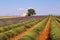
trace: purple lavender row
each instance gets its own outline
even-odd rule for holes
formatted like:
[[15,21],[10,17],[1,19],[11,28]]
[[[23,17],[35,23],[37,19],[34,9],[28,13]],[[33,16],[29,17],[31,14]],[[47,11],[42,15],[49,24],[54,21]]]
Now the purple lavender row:
[[45,16],[27,16],[29,17],[24,17],[12,18],[8,18],[0,19],[0,26],[13,24],[16,23],[18,23],[20,21],[26,21],[32,19],[30,18],[36,19],[37,18],[41,18]]

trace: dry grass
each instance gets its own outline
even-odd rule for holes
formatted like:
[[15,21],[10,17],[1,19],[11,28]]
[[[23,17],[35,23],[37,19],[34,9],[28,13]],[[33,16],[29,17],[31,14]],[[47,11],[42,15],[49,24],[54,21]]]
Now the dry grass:
[[16,18],[21,16],[0,16],[0,19],[5,18]]

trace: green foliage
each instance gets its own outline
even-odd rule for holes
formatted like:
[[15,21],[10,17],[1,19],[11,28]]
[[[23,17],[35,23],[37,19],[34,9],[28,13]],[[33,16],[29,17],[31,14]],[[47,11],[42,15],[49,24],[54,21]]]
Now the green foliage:
[[51,30],[50,34],[51,40],[60,40],[60,28],[54,20],[52,18],[51,26]]
[[7,40],[8,37],[4,34],[2,34],[4,33],[0,34],[0,40]]
[[56,17],[60,19],[60,16],[56,16]]
[[28,9],[28,14],[27,12],[28,16],[30,16],[36,14],[34,9]]

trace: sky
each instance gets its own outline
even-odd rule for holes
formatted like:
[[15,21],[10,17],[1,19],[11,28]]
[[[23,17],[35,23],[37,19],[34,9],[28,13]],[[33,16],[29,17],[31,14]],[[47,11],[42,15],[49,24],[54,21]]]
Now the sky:
[[0,0],[0,16],[14,16],[19,15],[19,16],[23,14],[21,13],[26,13],[29,8],[31,8],[35,9],[36,13],[36,15],[50,15],[48,14],[56,15],[60,15],[60,0]]

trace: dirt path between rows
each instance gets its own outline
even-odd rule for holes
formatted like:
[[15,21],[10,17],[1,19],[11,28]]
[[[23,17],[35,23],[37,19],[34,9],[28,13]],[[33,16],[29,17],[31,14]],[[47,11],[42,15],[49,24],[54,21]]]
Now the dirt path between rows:
[[45,27],[40,33],[40,35],[38,35],[37,40],[47,40],[48,38],[49,33],[50,29],[51,17],[50,17]]
[[[40,25],[41,21],[43,21],[43,18],[42,18],[39,23],[38,23],[31,28],[26,30],[26,31],[23,32],[14,37],[9,39],[10,40],[18,40],[20,38],[26,33],[31,30],[35,28],[39,25]],[[44,17],[44,19],[45,19],[45,18]]]

